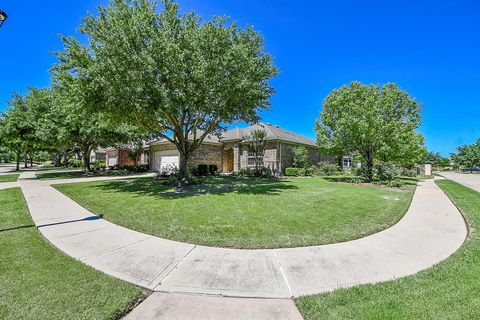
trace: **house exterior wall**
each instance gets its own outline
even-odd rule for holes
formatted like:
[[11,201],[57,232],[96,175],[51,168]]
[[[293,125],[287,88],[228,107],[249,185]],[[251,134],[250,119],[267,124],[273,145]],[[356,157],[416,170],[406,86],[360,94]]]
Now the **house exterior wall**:
[[[191,171],[195,169],[201,164],[205,164],[209,165],[213,164],[217,165],[219,172],[223,171],[223,145],[203,144],[196,149],[194,151],[191,155],[188,162],[188,167]],[[150,162],[150,171],[154,169],[153,167],[155,162],[153,158],[156,151],[177,150],[176,146],[172,143],[161,143],[163,144],[153,145],[150,148],[150,157],[152,158]]]

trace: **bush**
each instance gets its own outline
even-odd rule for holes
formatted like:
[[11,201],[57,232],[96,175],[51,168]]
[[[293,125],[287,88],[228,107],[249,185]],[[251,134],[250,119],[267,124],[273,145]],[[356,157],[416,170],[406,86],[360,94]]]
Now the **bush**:
[[293,148],[292,153],[293,151],[293,167],[298,168],[304,168],[308,166],[309,153],[306,147],[302,146],[298,146]]
[[303,168],[286,168],[285,171],[285,175],[288,176],[301,176],[305,175],[305,169]]
[[104,161],[96,161],[91,164],[94,171],[100,171],[106,168],[106,162]]
[[391,163],[387,162],[383,162],[376,165],[375,164],[374,171],[374,175],[377,180],[384,181],[390,181],[396,178],[399,174],[399,173],[396,167]]
[[216,164],[212,164],[208,166],[208,173],[212,175],[216,175],[218,172],[218,166]]
[[132,165],[127,165],[119,167],[121,169],[125,170],[129,172],[136,173],[143,173],[148,171],[149,170],[148,165],[144,165],[146,164],[142,165],[136,165],[138,166]]
[[70,159],[68,162],[68,166],[71,166],[75,168],[82,168],[83,166],[83,162],[82,160],[78,160]]
[[252,177],[270,178],[274,176],[274,172],[269,168],[263,167],[257,172],[256,170],[249,168],[242,168],[238,173],[239,176]]
[[316,173],[314,174],[318,175],[327,176],[334,175],[340,172],[340,168],[337,164],[328,162],[320,162],[316,167]]
[[405,186],[405,182],[399,179],[393,179],[395,180],[388,181],[386,185],[389,187],[394,187],[398,188],[403,186],[404,184]]
[[207,176],[209,172],[209,166],[205,164],[200,164],[199,166],[198,164],[197,170],[197,174],[200,176]]
[[403,168],[400,170],[400,174],[401,176],[410,177],[416,177],[419,173],[418,169],[416,168],[411,169]]
[[322,178],[324,179],[331,182],[336,182],[355,183],[362,183],[367,181],[367,179],[365,177],[361,176],[345,176],[341,175],[343,176],[326,176]]

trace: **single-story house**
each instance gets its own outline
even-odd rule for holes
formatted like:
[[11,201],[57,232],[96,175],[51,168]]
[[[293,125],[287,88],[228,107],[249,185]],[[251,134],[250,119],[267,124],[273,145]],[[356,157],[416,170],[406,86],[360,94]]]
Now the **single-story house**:
[[[265,166],[283,174],[286,167],[291,167],[293,163],[293,148],[297,146],[305,146],[309,152],[309,164],[315,165],[322,161],[336,161],[332,156],[322,156],[319,152],[316,142],[308,138],[287,130],[283,129],[278,126],[266,123],[259,123],[245,128],[237,128],[228,131],[219,137],[213,136],[208,136],[198,148],[194,151],[189,160],[188,165],[190,169],[196,169],[200,164],[217,165],[219,171],[224,173],[237,172],[245,168],[254,168],[254,155],[249,152],[247,143],[251,135],[254,130],[264,130],[266,133],[266,147],[263,162]],[[150,143],[150,168],[152,171],[161,172],[173,166],[178,167],[179,161],[179,153],[175,145],[168,141],[161,140]]]
[[[106,159],[105,159],[107,167],[112,168],[118,166],[125,166],[134,165],[134,159],[131,158],[129,149],[125,146],[118,147],[112,147],[106,148]],[[140,157],[138,164],[143,165],[149,165],[149,155],[150,153],[149,148],[150,148],[148,144],[145,144],[143,148],[143,152]]]

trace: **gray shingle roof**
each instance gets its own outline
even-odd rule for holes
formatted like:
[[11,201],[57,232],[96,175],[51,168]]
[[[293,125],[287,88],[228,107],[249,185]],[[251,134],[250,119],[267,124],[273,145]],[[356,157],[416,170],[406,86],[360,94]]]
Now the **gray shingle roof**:
[[221,137],[221,141],[228,141],[235,140],[242,141],[248,139],[251,135],[254,130],[265,130],[267,140],[276,140],[300,144],[312,146],[317,146],[315,141],[306,137],[302,136],[274,125],[266,123],[260,123],[244,128],[236,128],[228,131],[224,133]]

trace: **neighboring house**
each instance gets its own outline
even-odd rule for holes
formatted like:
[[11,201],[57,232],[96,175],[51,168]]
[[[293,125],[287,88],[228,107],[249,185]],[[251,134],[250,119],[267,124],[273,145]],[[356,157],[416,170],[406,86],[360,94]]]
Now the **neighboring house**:
[[[315,141],[305,137],[271,124],[265,123],[260,123],[246,128],[236,128],[226,132],[219,138],[215,136],[208,136],[199,147],[194,151],[189,160],[188,165],[190,169],[195,169],[201,164],[213,164],[217,165],[219,171],[224,173],[235,172],[248,168],[254,168],[254,155],[248,151],[248,140],[254,130],[264,130],[266,133],[266,147],[263,161],[264,166],[283,174],[286,168],[292,166],[293,160],[293,148],[297,146],[305,146],[309,152],[309,164],[314,165],[321,161],[334,161],[333,157],[325,156],[321,156]],[[152,171],[161,172],[173,166],[178,167],[179,159],[179,153],[175,145],[165,140],[150,143],[150,152],[151,156],[150,167]]]
[[[130,150],[126,147],[121,147],[123,146],[115,148],[115,147],[106,148],[106,155],[105,159],[107,167],[112,168],[118,166],[125,166],[134,165],[134,160],[129,156]],[[150,148],[148,144],[145,144],[143,148],[144,150],[139,160],[138,164],[145,165],[149,164],[149,155],[150,153],[149,148]]]
[[106,150],[102,148],[98,147],[96,150],[92,150],[90,157],[90,162],[92,163],[96,161],[106,161]]

